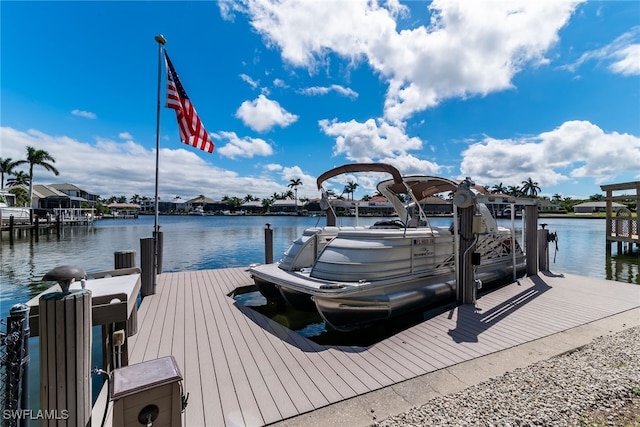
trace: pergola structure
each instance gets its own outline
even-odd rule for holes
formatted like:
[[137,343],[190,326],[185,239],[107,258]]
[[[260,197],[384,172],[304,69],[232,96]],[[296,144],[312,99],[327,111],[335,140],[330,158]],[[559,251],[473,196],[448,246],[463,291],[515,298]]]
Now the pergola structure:
[[[612,206],[614,201],[634,199],[636,203],[636,212],[640,201],[640,181],[630,182],[606,185],[601,185],[601,190],[606,192],[605,200],[607,204],[606,231],[606,237],[607,253],[611,253],[611,246],[612,242],[617,242],[617,247],[618,253],[623,253],[625,242],[627,245],[627,250],[629,253],[633,252],[633,244],[640,249],[640,240],[638,228],[638,216],[633,217],[632,212],[628,209],[621,209],[614,215]],[[614,195],[614,192],[626,192],[623,194]],[[635,194],[629,194],[629,190],[635,190]]]

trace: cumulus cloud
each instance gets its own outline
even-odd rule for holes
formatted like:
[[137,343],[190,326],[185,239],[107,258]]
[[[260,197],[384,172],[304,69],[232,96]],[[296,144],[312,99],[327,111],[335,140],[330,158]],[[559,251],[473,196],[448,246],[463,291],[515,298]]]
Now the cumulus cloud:
[[247,14],[253,27],[261,34],[269,46],[279,49],[283,60],[293,65],[313,70],[332,53],[356,62],[364,61],[387,80],[388,86],[384,107],[386,120],[396,123],[405,120],[416,112],[432,107],[449,98],[482,95],[511,88],[513,76],[528,64],[538,65],[546,63],[545,52],[558,41],[558,32],[567,22],[579,1],[533,2],[525,0],[505,2],[493,1],[435,0],[428,6],[430,25],[398,30],[397,18],[407,16],[408,10],[396,1],[390,1],[381,6],[377,1],[355,0],[340,2],[339,7],[329,7],[323,2],[299,0],[255,0],[221,6],[221,12],[226,18],[233,15],[230,11]]
[[246,101],[241,104],[236,113],[236,117],[240,118],[244,124],[248,126],[252,129],[259,132],[264,132],[270,130],[275,126],[286,127],[298,120],[298,116],[288,112],[276,101],[268,99],[265,95],[262,94],[252,101]]
[[491,184],[502,182],[506,185],[518,185],[529,176],[544,186],[550,186],[575,178],[592,178],[597,182],[612,180],[618,175],[627,172],[638,174],[638,166],[640,162],[640,137],[616,132],[607,133],[597,126],[587,121],[567,121],[554,130],[527,138],[498,140],[488,137],[481,141],[471,144],[462,154],[461,172],[465,176],[469,176],[480,183]]
[[358,162],[371,162],[375,159],[400,156],[411,150],[417,150],[422,148],[422,142],[419,138],[407,136],[403,128],[388,123],[381,119],[376,120],[370,119],[364,122],[353,120],[346,122],[339,122],[335,119],[330,121],[325,119],[319,121],[320,128],[326,135],[335,137],[334,155],[344,155],[350,160]]
[[75,109],[73,110],[72,110],[71,114],[76,116],[85,118],[90,119],[96,119],[97,115],[96,114],[92,112]]
[[[0,137],[3,157],[18,159],[24,158],[27,146],[46,149],[56,161],[55,165],[61,175],[56,176],[42,168],[34,168],[34,184],[73,183],[87,191],[104,197],[137,194],[150,197],[154,195],[155,152],[132,140],[116,140],[101,138],[88,142],[64,136],[53,136],[37,130],[22,131],[9,127],[0,127]],[[159,192],[162,200],[173,199],[177,193],[186,199],[202,194],[214,199],[219,199],[226,194],[246,194],[248,188],[256,196],[265,197],[287,186],[280,181],[281,176],[240,176],[234,171],[219,168],[200,157],[197,150],[179,144],[175,147],[161,148],[159,158],[160,181]]]
[[118,136],[119,138],[129,140],[133,139],[133,136],[128,132],[120,132]]
[[358,93],[351,89],[343,87],[343,86],[335,84],[327,87],[316,86],[312,87],[305,88],[298,91],[301,93],[307,95],[325,95],[331,92],[335,92],[340,95],[348,97],[354,99],[358,97]]
[[247,137],[241,138],[234,132],[218,132],[211,135],[217,140],[228,141],[224,146],[218,148],[217,150],[220,155],[234,159],[238,157],[251,158],[255,156],[268,156],[273,154],[273,149],[265,140],[258,138],[253,138]]

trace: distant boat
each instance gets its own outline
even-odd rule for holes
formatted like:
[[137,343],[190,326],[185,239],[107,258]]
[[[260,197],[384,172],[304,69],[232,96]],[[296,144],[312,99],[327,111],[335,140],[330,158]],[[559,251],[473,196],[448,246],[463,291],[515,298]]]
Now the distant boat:
[[205,214],[203,206],[196,206],[189,214],[189,215],[196,216],[204,216]]
[[[453,227],[432,227],[418,202],[431,195],[457,190],[458,183],[449,179],[429,176],[414,176],[402,177],[399,171],[390,165],[380,164],[350,164],[333,169],[318,177],[317,184],[323,195],[323,205],[327,212],[332,211],[331,201],[322,187],[324,181],[340,174],[360,172],[388,172],[394,178],[380,182],[376,188],[392,203],[400,218],[380,221],[369,227],[343,227],[329,226],[308,228],[288,249],[279,263],[254,266],[249,269],[260,292],[270,301],[284,300],[300,310],[317,310],[329,325],[338,330],[351,330],[435,303],[444,303],[456,296],[456,237]],[[525,260],[520,246],[508,228],[498,227],[485,204],[477,204],[476,209],[487,233],[478,234],[473,247],[480,259],[479,265],[475,266],[475,278],[488,285],[524,272]]]
[[20,207],[15,206],[15,195],[5,191],[0,191],[0,220],[2,224],[8,224],[10,221],[10,217],[14,217],[14,223],[19,223],[30,222],[31,210],[30,208]]
[[224,210],[223,212],[222,210],[222,215],[227,216],[239,216],[244,215],[247,213],[243,210],[233,211],[228,210]]

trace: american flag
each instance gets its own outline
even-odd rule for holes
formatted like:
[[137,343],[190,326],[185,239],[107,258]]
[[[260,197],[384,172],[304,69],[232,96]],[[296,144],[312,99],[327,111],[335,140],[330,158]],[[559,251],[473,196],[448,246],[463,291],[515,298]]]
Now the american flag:
[[208,152],[212,153],[214,149],[214,144],[205,129],[193,105],[189,99],[182,85],[170,59],[164,50],[167,73],[167,107],[175,109],[180,133],[180,139],[184,143]]

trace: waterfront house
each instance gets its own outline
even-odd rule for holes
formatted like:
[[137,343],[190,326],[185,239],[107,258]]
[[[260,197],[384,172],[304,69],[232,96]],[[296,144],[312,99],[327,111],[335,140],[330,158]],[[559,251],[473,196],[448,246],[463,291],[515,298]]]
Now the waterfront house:
[[[575,205],[573,208],[574,213],[579,214],[590,214],[600,212],[606,212],[607,206],[607,201],[593,201],[591,202],[586,202]],[[619,211],[621,209],[627,207],[623,204],[612,202],[612,209],[614,213]]]
[[282,200],[276,200],[271,204],[270,211],[271,214],[294,215],[298,212],[302,212],[304,208],[303,203],[299,200],[294,201],[289,199],[284,199]]
[[79,207],[96,207],[98,199],[98,195],[90,193],[77,186],[73,184],[67,183],[63,183],[61,184],[50,184],[50,186],[60,192],[61,192],[74,199],[79,201],[84,205]]
[[37,184],[33,186],[33,199],[32,197],[33,206],[39,209],[50,211],[54,209],[67,209],[89,207],[95,207],[97,203],[97,196],[80,189],[72,184],[55,184],[45,185]]

